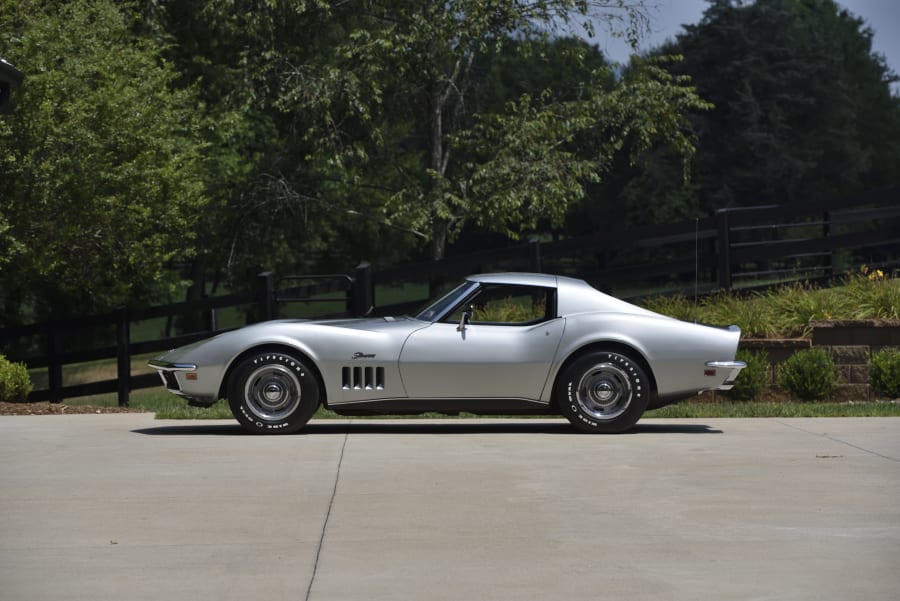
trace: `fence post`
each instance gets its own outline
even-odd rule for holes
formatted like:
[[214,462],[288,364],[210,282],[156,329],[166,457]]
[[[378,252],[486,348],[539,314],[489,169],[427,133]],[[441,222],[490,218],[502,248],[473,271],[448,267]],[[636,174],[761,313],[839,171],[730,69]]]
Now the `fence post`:
[[258,274],[257,279],[257,295],[258,321],[268,321],[276,318],[277,312],[277,308],[275,303],[274,282],[274,273],[269,271]]
[[[830,279],[834,278],[834,252],[833,248],[828,248],[827,255],[825,258],[824,274]],[[825,211],[823,214],[823,238],[827,239],[831,234],[831,215],[830,211]]]
[[717,240],[718,269],[717,270],[717,283],[719,288],[725,290],[730,290],[732,286],[732,280],[730,254],[730,236],[729,213],[729,209],[720,209],[716,211],[716,220],[718,233]]
[[48,359],[48,375],[49,395],[51,403],[59,403],[63,401],[62,392],[63,382],[61,357],[62,351],[62,334],[52,323],[48,325],[47,335]]
[[352,289],[352,313],[354,317],[364,317],[370,313],[374,308],[374,292],[372,268],[370,262],[362,262],[356,267],[353,280]]
[[121,407],[127,407],[129,403],[129,399],[131,372],[130,357],[131,359],[130,346],[130,329],[129,314],[127,308],[121,308],[117,313],[116,331],[117,341],[117,387],[118,405]]

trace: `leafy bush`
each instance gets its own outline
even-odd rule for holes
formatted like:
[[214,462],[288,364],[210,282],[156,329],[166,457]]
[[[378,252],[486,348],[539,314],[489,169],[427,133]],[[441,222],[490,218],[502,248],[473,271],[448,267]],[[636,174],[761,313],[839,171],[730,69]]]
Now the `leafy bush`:
[[819,348],[800,351],[791,356],[781,367],[779,375],[779,384],[788,390],[791,394],[804,401],[823,400],[829,397],[837,385],[837,374],[832,356],[823,349]]
[[739,375],[733,388],[724,393],[729,399],[741,401],[748,401],[754,398],[769,386],[770,381],[769,376],[770,365],[765,353],[748,351],[743,349],[738,351],[736,359],[747,363],[747,367],[743,369]]
[[893,348],[888,348],[877,352],[872,355],[869,362],[869,383],[877,394],[892,398],[900,398],[900,350]]
[[13,363],[7,360],[5,356],[0,355],[0,401],[22,402],[26,401],[28,396],[32,389],[32,384],[25,365],[21,363]]

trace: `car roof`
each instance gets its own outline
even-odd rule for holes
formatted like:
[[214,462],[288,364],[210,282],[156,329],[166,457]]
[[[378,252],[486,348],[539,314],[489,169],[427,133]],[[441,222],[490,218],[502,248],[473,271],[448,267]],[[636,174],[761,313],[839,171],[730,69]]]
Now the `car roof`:
[[512,284],[551,287],[570,287],[583,288],[596,291],[593,287],[582,279],[543,273],[512,272],[494,273],[479,274],[468,276],[466,280],[479,283]]
[[514,284],[549,287],[556,287],[558,282],[558,276],[548,274],[513,272],[507,273],[498,273],[480,274],[472,275],[466,278],[469,281],[483,283],[506,284]]

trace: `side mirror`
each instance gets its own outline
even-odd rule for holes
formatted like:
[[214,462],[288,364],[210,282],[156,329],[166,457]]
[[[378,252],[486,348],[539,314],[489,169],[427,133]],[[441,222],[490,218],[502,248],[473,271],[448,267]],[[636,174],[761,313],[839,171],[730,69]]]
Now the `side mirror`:
[[464,332],[466,331],[468,322],[470,322],[474,311],[474,306],[470,305],[461,315],[459,324],[456,331]]

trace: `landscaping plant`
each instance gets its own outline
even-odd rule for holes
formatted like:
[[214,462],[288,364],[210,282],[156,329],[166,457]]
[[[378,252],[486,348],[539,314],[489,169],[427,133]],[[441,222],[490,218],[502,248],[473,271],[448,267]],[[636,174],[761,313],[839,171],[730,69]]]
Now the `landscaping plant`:
[[32,389],[32,384],[25,365],[21,363],[11,363],[4,355],[0,355],[0,401],[17,402],[25,402]]
[[737,352],[736,360],[747,362],[747,367],[743,369],[739,375],[733,388],[724,393],[728,399],[742,401],[749,401],[753,399],[768,387],[770,383],[770,366],[765,353],[742,349]]
[[841,299],[829,289],[820,289],[805,283],[786,285],[766,292],[764,296],[768,305],[773,309],[773,328],[778,331],[780,336],[791,337],[799,336],[809,337],[811,333],[811,320],[826,320],[842,314],[850,316],[849,309],[841,305]]
[[763,292],[742,293],[724,291],[702,298],[698,303],[681,296],[668,297],[658,296],[644,299],[641,304],[644,308],[682,320],[721,325],[734,324],[740,326],[744,338],[810,337],[812,321],[834,319],[844,320],[863,319],[900,319],[900,277],[877,269],[873,270],[863,266],[859,272],[847,274],[828,288],[819,288],[807,283],[788,284]]
[[849,276],[847,283],[842,292],[848,297],[848,305],[854,307],[852,317],[859,319],[900,319],[900,279],[885,273],[878,269],[872,270],[863,265],[860,273]]
[[869,383],[876,394],[892,399],[900,398],[900,350],[893,348],[886,348],[875,353],[870,357],[869,366]]
[[832,356],[823,349],[815,348],[797,352],[789,358],[782,364],[778,380],[780,385],[787,389],[792,395],[804,401],[826,400],[837,386],[837,374]]
[[721,292],[702,299],[700,313],[700,321],[704,323],[728,325],[732,324],[740,326],[743,337],[764,338],[771,338],[779,334],[778,323],[771,303],[763,296],[758,293],[753,293],[747,298],[743,298],[733,293]]

